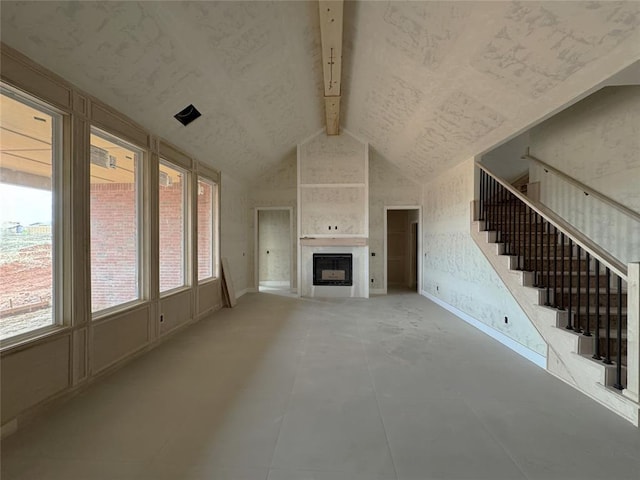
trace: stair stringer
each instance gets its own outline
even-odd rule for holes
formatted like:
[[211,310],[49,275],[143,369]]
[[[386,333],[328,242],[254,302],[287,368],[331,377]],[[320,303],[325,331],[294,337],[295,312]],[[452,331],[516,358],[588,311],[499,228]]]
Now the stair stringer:
[[510,292],[547,344],[547,371],[592,398],[637,426],[640,421],[640,405],[624,396],[608,385],[608,379],[613,378],[611,371],[613,367],[580,355],[580,335],[557,326],[563,323],[559,316],[563,315],[557,309],[540,304],[541,290],[532,286],[532,276],[530,272],[515,270],[512,265],[517,257],[503,255],[503,244],[495,243],[496,232],[483,230],[484,221],[471,221],[471,236]]

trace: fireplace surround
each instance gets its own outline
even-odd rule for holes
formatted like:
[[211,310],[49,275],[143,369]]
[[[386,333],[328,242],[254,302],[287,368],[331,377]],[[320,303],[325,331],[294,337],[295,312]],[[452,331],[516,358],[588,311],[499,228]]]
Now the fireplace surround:
[[349,253],[313,253],[313,285],[336,286],[353,286],[353,255]]

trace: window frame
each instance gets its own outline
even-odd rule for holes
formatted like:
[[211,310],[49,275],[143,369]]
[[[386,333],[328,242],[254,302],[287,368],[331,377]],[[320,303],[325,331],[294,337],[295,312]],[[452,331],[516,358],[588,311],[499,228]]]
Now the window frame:
[[65,277],[64,246],[65,227],[69,221],[64,193],[66,164],[68,156],[64,154],[69,147],[65,142],[65,129],[69,129],[68,115],[47,102],[33,96],[4,82],[0,81],[0,95],[4,95],[31,108],[38,110],[52,118],[51,196],[52,200],[51,218],[52,224],[52,294],[52,307],[51,324],[40,327],[10,336],[0,340],[0,350],[36,340],[46,335],[70,328],[64,317],[64,298],[63,294]]
[[[160,283],[160,270],[158,264],[158,284],[159,296],[161,299],[186,290],[192,287],[192,258],[191,239],[193,234],[191,230],[191,186],[192,176],[190,170],[173,162],[162,156],[158,158],[158,169],[162,165],[180,172],[183,176],[183,180],[184,184],[182,193],[183,205],[183,235],[182,239],[183,249],[183,281],[182,285],[165,290],[161,290]],[[158,227],[158,261],[160,261],[160,230]],[[160,209],[158,205],[158,221],[160,221]],[[158,204],[160,199],[160,192],[158,189]]]
[[199,183],[202,182],[210,186],[212,190],[211,201],[211,225],[210,229],[211,243],[211,274],[201,279],[199,277],[199,261],[200,257],[199,240],[200,225],[197,222],[196,235],[196,243],[197,249],[195,279],[197,285],[205,284],[219,279],[219,236],[219,183],[213,179],[198,172],[196,182],[196,205],[194,209],[197,219],[198,213],[197,196],[199,192]]
[[[148,235],[144,222],[145,213],[148,208],[145,199],[146,176],[149,169],[143,166],[147,163],[148,153],[146,148],[126,140],[90,122],[89,127],[89,139],[88,144],[90,150],[91,144],[91,135],[95,135],[125,148],[134,150],[140,155],[135,164],[134,179],[136,190],[136,203],[135,208],[137,235],[136,248],[136,268],[137,298],[126,302],[99,310],[93,311],[92,290],[93,267],[91,253],[88,257],[89,279],[87,287],[89,291],[89,313],[91,321],[98,321],[117,313],[125,311],[149,301],[148,285],[149,266],[146,244]],[[91,180],[90,161],[88,158],[89,163],[88,170],[88,189],[90,190]],[[89,230],[91,223],[91,203],[89,195]],[[92,238],[89,231],[89,246],[91,251]]]

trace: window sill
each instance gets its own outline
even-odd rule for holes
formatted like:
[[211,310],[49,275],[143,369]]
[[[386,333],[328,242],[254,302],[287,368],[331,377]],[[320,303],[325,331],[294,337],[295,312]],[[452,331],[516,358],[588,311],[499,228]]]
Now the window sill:
[[91,314],[91,321],[96,322],[111,318],[119,315],[127,313],[145,305],[149,305],[150,302],[147,300],[135,300],[117,306],[95,312]]
[[0,352],[3,354],[16,350],[20,350],[38,343],[49,338],[62,333],[66,334],[71,330],[71,326],[55,324],[43,327],[11,337],[0,340]]
[[160,293],[160,298],[161,300],[181,293],[189,291],[191,288],[190,286],[180,286],[182,287],[177,287]]

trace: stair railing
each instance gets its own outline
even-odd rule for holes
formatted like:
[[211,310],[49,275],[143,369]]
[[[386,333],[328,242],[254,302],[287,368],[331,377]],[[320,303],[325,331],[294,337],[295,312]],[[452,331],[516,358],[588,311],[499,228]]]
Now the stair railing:
[[526,154],[521,157],[522,159],[530,161],[541,166],[545,171],[547,173],[551,172],[566,182],[576,187],[584,193],[585,195],[594,197],[613,208],[623,213],[635,221],[640,222],[640,213],[637,212],[625,206],[583,183],[532,155]]
[[623,334],[623,325],[626,321],[626,312],[623,306],[627,280],[627,266],[605,251],[548,208],[528,198],[485,166],[475,162],[480,171],[480,195],[478,219],[485,222],[485,230],[496,231],[496,242],[504,244],[504,253],[514,257],[516,269],[533,272],[533,285],[545,291],[545,305],[566,312],[566,328],[587,337],[593,337],[592,358],[607,364],[615,364],[615,377],[612,386],[621,391],[625,388],[623,369],[626,338]]

